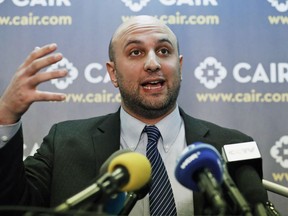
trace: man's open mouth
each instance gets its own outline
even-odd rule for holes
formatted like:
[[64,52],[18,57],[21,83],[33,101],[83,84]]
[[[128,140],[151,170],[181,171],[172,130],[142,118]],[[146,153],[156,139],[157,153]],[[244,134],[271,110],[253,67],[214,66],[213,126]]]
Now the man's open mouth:
[[157,80],[159,81],[155,81],[147,82],[143,83],[142,85],[144,89],[149,89],[147,90],[161,88],[163,86],[164,82],[163,80]]

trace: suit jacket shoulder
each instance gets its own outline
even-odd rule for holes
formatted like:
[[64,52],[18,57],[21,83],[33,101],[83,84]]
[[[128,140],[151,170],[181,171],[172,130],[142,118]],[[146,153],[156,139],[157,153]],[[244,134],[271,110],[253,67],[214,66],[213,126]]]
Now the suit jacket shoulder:
[[237,130],[229,128],[226,128],[208,121],[203,120],[192,117],[187,114],[180,108],[180,113],[183,119],[185,124],[185,128],[186,140],[188,145],[194,142],[198,141],[213,145],[220,153],[223,145],[235,143],[253,141],[252,137],[249,136]]

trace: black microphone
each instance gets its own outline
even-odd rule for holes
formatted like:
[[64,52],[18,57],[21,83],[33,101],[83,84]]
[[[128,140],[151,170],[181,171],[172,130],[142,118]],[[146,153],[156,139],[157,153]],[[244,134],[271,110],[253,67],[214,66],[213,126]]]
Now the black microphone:
[[[95,183],[68,199],[66,201],[55,208],[55,212],[63,212],[68,210],[72,208],[79,207],[79,205],[92,201],[94,202],[104,197],[108,197],[116,194],[122,191],[134,191],[139,189],[145,185],[150,180],[151,176],[151,166],[149,160],[143,155],[139,153],[133,152],[127,152],[119,155],[110,161],[108,168],[108,172],[102,175]],[[111,158],[107,159],[110,160]]]
[[262,216],[267,215],[265,207],[265,203],[268,201],[268,197],[267,193],[262,184],[262,182],[256,170],[251,166],[247,165],[244,165],[238,169],[239,170],[235,172],[235,181],[238,186],[239,189],[246,198],[251,205],[254,210],[254,214],[257,215]]
[[194,191],[200,191],[206,196],[211,208],[206,211],[212,211],[211,214],[216,215],[225,215],[226,209],[226,203],[223,197],[222,191],[220,185],[222,183],[223,171],[223,166],[220,155],[216,149],[212,146],[204,143],[197,142],[190,145],[184,150],[178,159],[175,171],[175,175],[177,180],[184,186]]
[[235,215],[252,216],[251,209],[248,203],[239,190],[231,177],[228,172],[226,165],[224,165],[223,181],[222,185],[223,193],[228,204],[229,210],[227,210],[229,213]]
[[228,170],[232,178],[235,182],[239,189],[250,205],[253,209],[254,215],[261,216],[267,215],[265,207],[265,204],[268,200],[268,196],[266,191],[262,184],[263,171],[262,170],[262,159],[258,148],[256,142],[252,141],[248,142],[234,144],[224,145],[222,149],[223,157],[226,162]]

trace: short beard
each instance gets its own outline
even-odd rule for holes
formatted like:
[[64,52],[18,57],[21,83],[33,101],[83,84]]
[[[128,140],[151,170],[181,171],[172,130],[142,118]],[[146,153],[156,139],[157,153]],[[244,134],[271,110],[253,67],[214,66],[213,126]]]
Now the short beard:
[[176,104],[177,99],[180,91],[180,85],[181,81],[179,81],[179,83],[172,89],[168,89],[168,94],[165,101],[164,101],[160,104],[153,104],[139,96],[136,92],[130,93],[126,91],[119,86],[119,88],[121,95],[123,104],[129,109],[136,114],[145,118],[150,119],[154,119],[163,116],[172,111]]

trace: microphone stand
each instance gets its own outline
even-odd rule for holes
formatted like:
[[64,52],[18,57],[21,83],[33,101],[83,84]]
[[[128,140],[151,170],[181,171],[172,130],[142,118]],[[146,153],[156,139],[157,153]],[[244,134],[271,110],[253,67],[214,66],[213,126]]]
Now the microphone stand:
[[133,192],[129,192],[127,195],[127,196],[126,200],[124,204],[125,208],[124,208],[120,211],[118,215],[128,215],[131,211],[132,209],[135,205],[138,200],[137,194]]
[[132,192],[128,192],[126,200],[125,200],[123,208],[121,210],[118,215],[129,215],[129,214],[135,205],[137,201],[144,198],[149,192],[151,185],[151,178],[150,181],[148,183],[138,190]]
[[[209,184],[203,184],[200,188],[199,186],[200,190],[202,188],[207,187],[205,190],[201,190],[202,194],[203,192],[205,196],[206,197],[210,204],[210,210],[212,214],[212,215],[225,216],[227,206],[225,201],[222,196],[222,191],[218,184],[217,180],[214,177],[209,171],[208,173],[208,169],[204,169],[204,172],[200,172],[198,177],[200,178],[200,175],[205,182],[209,182]],[[203,182],[200,181],[199,184],[201,185]],[[211,185],[210,183],[211,181]]]
[[[223,191],[228,195],[230,203],[229,207],[235,207],[231,210],[233,214],[237,214],[241,213],[241,215],[248,216],[252,216],[251,209],[249,205],[236,186],[236,185],[230,176],[226,167],[225,165],[224,167],[223,180],[222,184],[224,189]],[[232,201],[232,205],[231,203]]]

